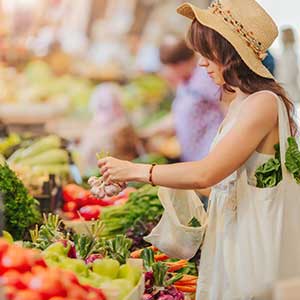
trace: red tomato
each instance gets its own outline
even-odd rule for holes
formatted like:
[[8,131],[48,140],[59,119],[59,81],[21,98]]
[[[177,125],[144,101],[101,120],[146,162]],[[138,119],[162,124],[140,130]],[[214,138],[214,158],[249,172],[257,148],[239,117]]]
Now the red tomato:
[[24,249],[15,246],[11,246],[3,255],[0,262],[0,266],[1,266],[0,270],[0,274],[3,274],[5,271],[13,269],[23,273],[30,270],[31,266],[28,263],[26,256]]
[[44,271],[37,274],[34,274],[30,280],[28,286],[30,289],[35,291],[39,293],[42,297],[47,299],[56,296],[60,296],[65,297],[67,293],[63,286],[62,279],[58,270],[54,269],[48,269]]
[[[25,272],[27,273],[23,273],[22,276],[22,281],[24,285],[28,288],[28,286],[33,276],[33,273],[29,272]],[[40,272],[39,270],[38,272],[35,268],[35,267],[31,270],[35,273]]]
[[70,202],[65,202],[65,204],[63,206],[63,211],[68,212],[75,212],[77,210],[78,206],[76,202],[74,201],[68,201]]
[[67,202],[72,201],[79,202],[83,200],[89,195],[89,191],[88,191],[81,187],[76,185],[77,184],[68,184],[70,185],[66,185],[63,189],[63,197],[66,203]]
[[89,298],[87,299],[92,300],[105,300],[106,298],[104,294],[101,289],[90,286],[84,286],[84,287],[89,293]]
[[56,297],[52,297],[48,300],[71,300],[68,298],[58,296],[54,296]]
[[31,299],[38,300],[43,300],[42,296],[37,292],[36,291],[28,290],[21,290],[23,291],[18,291],[13,299],[16,300],[27,300]]
[[17,292],[17,289],[15,287],[11,286],[5,286],[4,288],[4,292],[6,299],[7,300],[13,300]]
[[99,199],[95,198],[94,197],[94,202],[93,200],[91,204],[99,205],[103,207],[110,206],[112,206],[114,204],[114,200],[110,198]]
[[79,211],[83,218],[86,220],[98,219],[100,216],[101,210],[101,206],[99,205],[88,205],[81,207]]
[[80,285],[80,284],[77,277],[72,271],[65,270],[64,269],[63,274],[65,286],[68,285]]
[[15,270],[10,270],[6,272],[0,277],[0,285],[9,286],[16,287],[14,288],[21,289],[25,289],[26,287],[26,286],[22,280],[22,274]]
[[68,293],[67,298],[73,298],[79,300],[84,300],[88,299],[88,294],[85,290],[85,289],[80,286],[78,286],[74,285],[72,288],[68,289]]
[[43,258],[42,258],[40,253],[38,250],[32,249],[27,249],[24,251],[24,255],[26,256],[27,261],[30,266],[39,266],[45,268],[47,267],[47,265]]

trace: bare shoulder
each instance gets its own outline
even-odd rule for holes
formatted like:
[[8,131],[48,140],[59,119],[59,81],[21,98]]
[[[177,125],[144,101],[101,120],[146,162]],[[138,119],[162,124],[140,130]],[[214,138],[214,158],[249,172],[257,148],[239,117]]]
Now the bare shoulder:
[[248,97],[243,104],[241,110],[241,117],[245,117],[257,120],[258,121],[267,122],[273,124],[277,123],[278,111],[278,106],[277,99],[276,95],[267,91],[263,91],[258,93],[253,94]]

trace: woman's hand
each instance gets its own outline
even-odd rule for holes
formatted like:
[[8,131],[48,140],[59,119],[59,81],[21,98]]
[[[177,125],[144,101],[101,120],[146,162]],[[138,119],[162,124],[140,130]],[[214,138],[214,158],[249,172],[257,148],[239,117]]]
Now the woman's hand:
[[106,157],[98,161],[98,165],[100,169],[101,173],[103,177],[106,182],[122,182],[133,181],[148,182],[148,176],[149,170],[151,166],[143,164],[137,164],[127,161],[121,160],[111,157]]

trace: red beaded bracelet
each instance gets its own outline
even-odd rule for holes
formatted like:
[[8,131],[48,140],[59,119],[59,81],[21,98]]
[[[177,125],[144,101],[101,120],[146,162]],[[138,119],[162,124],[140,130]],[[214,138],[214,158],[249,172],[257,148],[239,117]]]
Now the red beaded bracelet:
[[153,183],[152,176],[154,167],[158,164],[153,163],[155,164],[152,164],[149,172],[149,181],[153,187],[154,186],[156,185]]

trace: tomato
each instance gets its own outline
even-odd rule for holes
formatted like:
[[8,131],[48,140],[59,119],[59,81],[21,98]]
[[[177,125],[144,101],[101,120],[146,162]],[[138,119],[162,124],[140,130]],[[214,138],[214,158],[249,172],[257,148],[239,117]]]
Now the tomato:
[[80,285],[79,281],[77,277],[72,271],[65,270],[64,269],[63,274],[65,286],[68,285]]
[[74,201],[68,201],[70,202],[65,202],[65,204],[63,206],[63,211],[66,212],[75,212],[77,210],[78,206],[78,204]]
[[16,300],[27,300],[31,299],[38,300],[43,300],[42,296],[37,292],[36,291],[28,290],[21,290],[23,291],[18,291],[13,299]]
[[15,246],[11,246],[3,255],[0,262],[0,274],[2,274],[8,270],[14,269],[22,273],[29,271],[31,267],[28,262],[24,249]]
[[91,195],[90,194],[87,200],[87,205],[96,205],[105,206],[109,206],[113,205],[114,201],[112,198],[108,198],[108,197],[101,199],[102,198],[97,198]]
[[56,296],[60,296],[65,297],[67,293],[66,292],[63,285],[61,275],[60,277],[60,272],[56,269],[48,269],[46,270],[33,275],[29,282],[28,287],[33,290],[39,293],[42,297],[47,299]]
[[24,255],[26,256],[27,261],[30,266],[38,266],[46,268],[47,266],[46,262],[44,260],[41,256],[40,252],[38,250],[32,249],[26,249],[26,251],[24,251]]
[[83,218],[86,220],[98,219],[100,216],[101,210],[101,206],[99,205],[88,205],[81,207],[79,211]]
[[26,286],[22,280],[22,274],[15,270],[10,270],[6,272],[0,277],[0,285],[9,286],[16,287],[14,288],[21,289],[25,289],[26,287]]
[[90,192],[81,187],[76,185],[77,184],[68,184],[70,185],[66,185],[63,189],[63,197],[65,202],[73,201],[78,202],[80,202],[88,197],[89,193]]
[[16,292],[17,294],[17,289],[15,287],[11,286],[5,286],[4,288],[4,292],[6,300],[13,300],[15,296]]
[[85,289],[80,286],[78,286],[74,285],[73,287],[68,289],[68,293],[67,298],[73,298],[79,300],[84,300],[88,299],[88,294],[85,290]]
[[89,292],[89,296],[88,299],[91,300],[105,300],[106,298],[104,294],[101,289],[90,286],[84,286],[85,289]]

